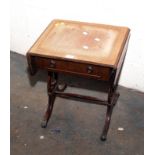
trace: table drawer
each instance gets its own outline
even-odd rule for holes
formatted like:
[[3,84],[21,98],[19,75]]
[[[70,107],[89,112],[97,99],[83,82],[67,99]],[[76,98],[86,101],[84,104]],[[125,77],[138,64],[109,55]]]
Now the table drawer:
[[76,74],[84,76],[92,77],[104,80],[109,80],[110,72],[110,68],[106,67],[100,66],[89,64],[82,63],[69,61],[65,60],[61,60],[49,58],[35,57],[35,63],[36,67],[43,69],[46,69],[58,72],[62,72]]

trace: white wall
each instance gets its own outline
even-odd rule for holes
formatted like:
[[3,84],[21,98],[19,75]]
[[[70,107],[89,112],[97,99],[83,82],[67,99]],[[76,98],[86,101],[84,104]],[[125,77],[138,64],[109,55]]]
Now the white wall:
[[144,3],[140,0],[135,1],[125,0],[64,0],[66,1],[60,0],[11,0],[11,38],[10,42],[11,50],[23,54],[25,54],[30,47],[44,29],[48,25],[50,21],[56,18],[62,19],[66,19],[91,22],[124,26],[128,26],[131,30],[131,36],[128,50],[120,81],[119,84],[127,87],[136,89],[142,91],[144,90],[143,77],[144,79],[143,70],[143,61],[145,30],[149,28],[145,23],[147,8]]

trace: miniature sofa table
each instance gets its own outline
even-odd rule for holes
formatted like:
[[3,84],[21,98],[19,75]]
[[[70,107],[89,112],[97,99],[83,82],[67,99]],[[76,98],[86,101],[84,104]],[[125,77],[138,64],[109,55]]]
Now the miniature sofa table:
[[[72,21],[60,20],[53,20],[48,26],[38,39],[30,49],[27,53],[28,69],[31,75],[34,75],[37,71],[39,69],[47,70],[48,74],[47,90],[48,92],[48,107],[41,125],[44,129],[46,127],[52,112],[54,101],[56,96],[78,100],[78,99],[92,103],[92,102],[96,104],[105,105],[107,108],[105,123],[101,136],[101,140],[106,140],[112,114],[113,108],[116,103],[119,96],[119,93],[116,92],[118,82],[122,68],[126,53],[129,39],[129,28],[125,27],[114,26],[108,25],[88,23]],[[66,84],[62,85],[59,84],[58,77],[59,73],[64,73],[74,75],[79,75],[82,77],[87,77],[105,81],[108,83],[108,95],[107,100],[101,100],[94,97],[87,96],[76,94],[69,93],[65,93],[64,91],[67,85]]]

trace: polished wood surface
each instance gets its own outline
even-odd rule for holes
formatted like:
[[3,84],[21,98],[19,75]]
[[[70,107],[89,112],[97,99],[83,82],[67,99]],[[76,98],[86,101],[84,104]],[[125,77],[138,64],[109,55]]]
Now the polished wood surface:
[[[55,98],[57,96],[65,98],[72,99],[79,101],[84,101],[89,103],[93,103],[107,106],[107,109],[104,127],[101,137],[101,140],[106,140],[111,118],[113,109],[118,99],[119,95],[116,91],[127,49],[130,35],[129,34],[130,30],[126,27],[122,27],[99,24],[93,24],[80,22],[60,20],[53,20],[39,38],[30,49],[27,54],[28,68],[32,76],[40,69],[46,70],[48,73],[47,91],[48,93],[48,105],[43,121],[41,125],[44,129],[46,127],[52,113]],[[67,86],[67,84],[63,84],[62,87],[59,81],[59,73],[74,74],[83,77],[93,78],[97,80],[103,80],[106,82],[108,87],[107,92],[108,96],[106,100],[101,100],[94,97],[88,96],[84,96],[83,94],[79,94],[69,93],[63,92]]]
[[129,34],[129,29],[126,27],[121,27],[108,25],[98,24],[87,23],[71,21],[61,20],[55,20],[49,24],[49,25],[29,51],[32,55],[37,55],[47,57],[58,58],[68,60],[98,64],[106,66],[110,66],[116,68],[117,66],[124,47]]
[[78,63],[70,61],[60,60],[48,58],[40,57],[34,57],[34,61],[36,68],[58,72],[74,74],[77,74],[83,76],[90,77],[102,80],[108,81],[110,77],[111,68],[110,70],[108,67],[104,67],[96,65],[87,64],[83,63]]

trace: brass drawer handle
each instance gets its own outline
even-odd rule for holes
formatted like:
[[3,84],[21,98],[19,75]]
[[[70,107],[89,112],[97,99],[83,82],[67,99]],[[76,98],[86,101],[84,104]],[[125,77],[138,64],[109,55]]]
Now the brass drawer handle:
[[55,68],[56,66],[56,62],[54,60],[50,60],[50,67]]
[[92,66],[88,66],[87,69],[87,73],[89,74],[93,72],[93,67]]

